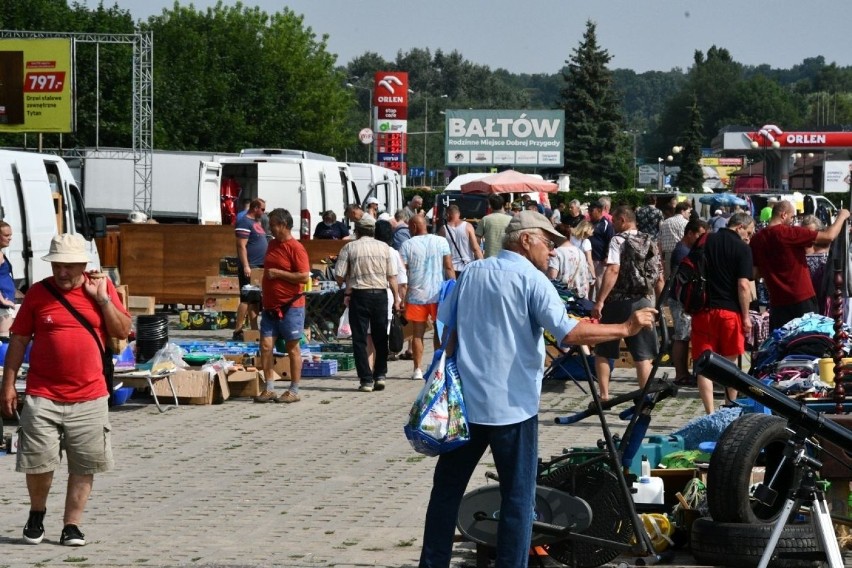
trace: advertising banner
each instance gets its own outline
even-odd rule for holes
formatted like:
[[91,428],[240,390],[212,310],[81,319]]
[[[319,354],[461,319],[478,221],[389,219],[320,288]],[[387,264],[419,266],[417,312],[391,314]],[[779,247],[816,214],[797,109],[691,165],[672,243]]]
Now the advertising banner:
[[73,131],[73,97],[72,52],[70,39],[0,39],[0,128],[0,132],[49,132],[64,133]]
[[399,71],[389,72],[380,71],[374,74],[373,103],[376,108],[376,121],[375,125],[376,137],[375,150],[378,165],[393,169],[405,175],[406,171],[407,117],[409,91],[408,73]]
[[850,191],[850,179],[852,179],[852,162],[848,161],[826,161],[824,164],[824,193],[845,193]]
[[446,120],[445,154],[447,165],[498,165],[542,167],[561,167],[564,162],[564,110],[478,110],[445,110]]

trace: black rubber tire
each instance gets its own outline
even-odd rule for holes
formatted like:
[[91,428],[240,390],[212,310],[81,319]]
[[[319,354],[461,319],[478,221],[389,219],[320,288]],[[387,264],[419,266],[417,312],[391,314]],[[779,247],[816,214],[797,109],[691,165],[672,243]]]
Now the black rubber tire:
[[[766,548],[775,525],[766,524],[723,523],[714,521],[707,516],[693,521],[690,543],[692,553],[698,565],[726,566],[734,568],[751,568],[757,566]],[[793,552],[819,552],[817,538],[811,524],[787,524],[776,546],[775,553],[779,554]],[[769,562],[769,567],[788,568],[820,567],[820,562],[812,560],[777,557]]]
[[741,523],[774,523],[782,510],[790,488],[798,487],[802,473],[791,463],[786,463],[781,469],[772,488],[779,493],[774,503],[768,506],[750,497],[752,467],[764,466],[767,483],[776,470],[782,458],[790,434],[786,429],[787,421],[781,417],[763,414],[745,414],[730,424],[722,434],[712,454],[707,475],[707,498],[710,515],[716,522]]

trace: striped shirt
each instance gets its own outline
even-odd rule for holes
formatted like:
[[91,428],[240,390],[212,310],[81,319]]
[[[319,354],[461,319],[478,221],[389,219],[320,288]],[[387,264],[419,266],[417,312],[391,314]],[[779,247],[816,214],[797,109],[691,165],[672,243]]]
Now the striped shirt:
[[350,289],[383,289],[388,287],[388,278],[397,276],[397,260],[392,256],[390,247],[386,244],[371,237],[364,236],[347,244],[341,249],[335,269],[337,273],[345,278]]

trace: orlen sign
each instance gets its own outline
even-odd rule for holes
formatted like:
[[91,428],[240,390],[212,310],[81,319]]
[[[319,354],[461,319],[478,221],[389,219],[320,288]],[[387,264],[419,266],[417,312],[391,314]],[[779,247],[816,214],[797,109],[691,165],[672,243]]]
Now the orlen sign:
[[759,131],[745,134],[753,147],[755,142],[758,148],[767,148],[776,147],[792,149],[837,148],[852,148],[852,132],[785,132],[775,125],[765,125]]
[[407,72],[395,72],[376,72],[374,76],[373,105],[378,108],[378,119],[407,120],[408,95],[409,85]]

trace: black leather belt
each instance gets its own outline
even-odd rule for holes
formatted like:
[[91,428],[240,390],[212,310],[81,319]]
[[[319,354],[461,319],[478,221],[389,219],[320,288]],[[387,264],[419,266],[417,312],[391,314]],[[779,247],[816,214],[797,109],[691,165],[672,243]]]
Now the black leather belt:
[[352,291],[353,293],[370,294],[375,294],[386,293],[388,289],[384,288],[380,288],[382,289],[353,289]]

